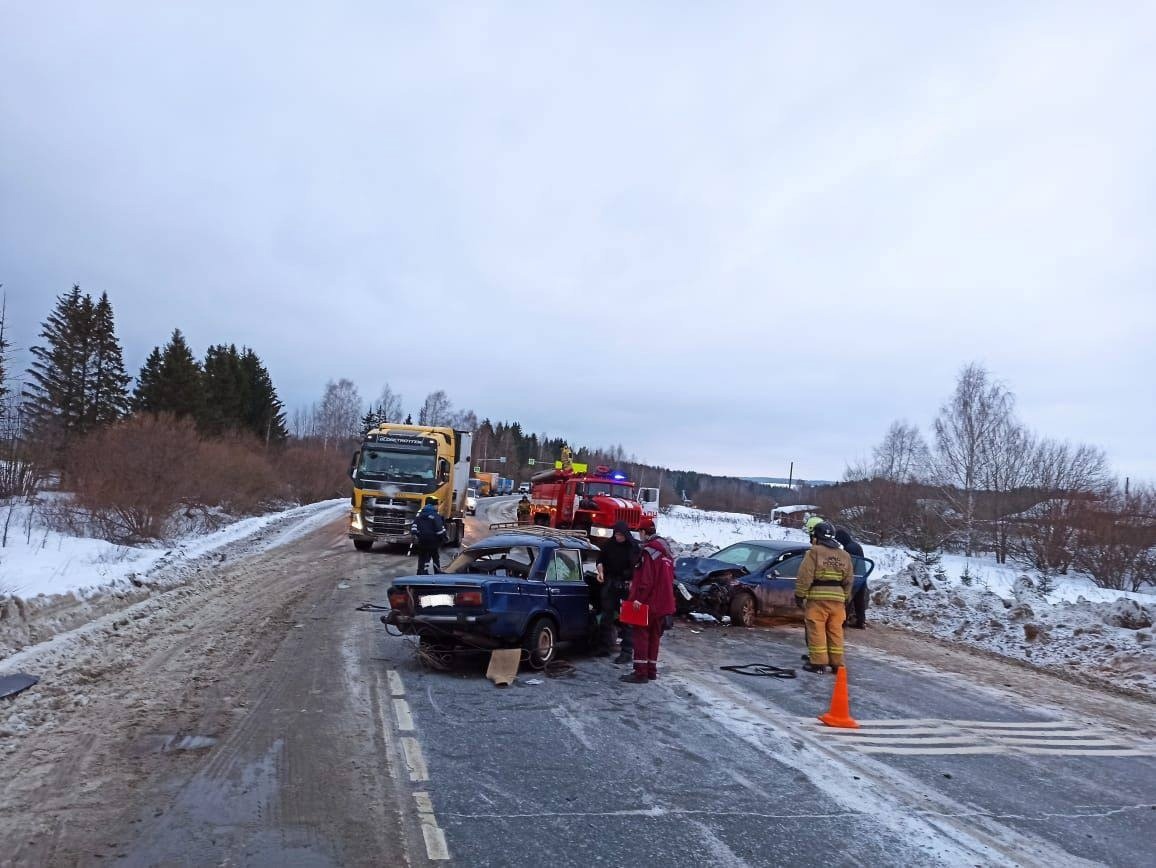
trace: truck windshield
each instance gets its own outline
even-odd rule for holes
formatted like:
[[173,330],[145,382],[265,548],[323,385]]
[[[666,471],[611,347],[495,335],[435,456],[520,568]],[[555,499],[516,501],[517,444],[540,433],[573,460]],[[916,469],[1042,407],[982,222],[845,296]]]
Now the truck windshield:
[[367,478],[420,483],[431,482],[435,479],[436,455],[407,452],[394,452],[381,449],[363,448],[359,468],[360,475]]
[[606,495],[630,500],[634,500],[634,489],[630,486],[599,482],[588,482],[584,484],[584,492],[587,496],[600,495]]

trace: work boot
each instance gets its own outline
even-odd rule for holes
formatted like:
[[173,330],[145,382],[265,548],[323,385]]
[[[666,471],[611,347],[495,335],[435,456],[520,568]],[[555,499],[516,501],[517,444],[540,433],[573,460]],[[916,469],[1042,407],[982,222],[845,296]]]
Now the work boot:
[[809,662],[810,658],[808,654],[805,653],[801,655],[801,660],[805,662]]
[[637,684],[648,683],[648,679],[646,675],[635,672],[631,672],[631,673],[621,676],[619,680],[626,683],[632,683]]
[[807,661],[802,668],[806,671],[824,675],[827,671],[827,666],[823,664],[813,664]]
[[849,626],[854,629],[866,629],[866,622],[857,622]]
[[631,663],[633,660],[633,655],[632,651],[621,651],[613,662],[619,665]]

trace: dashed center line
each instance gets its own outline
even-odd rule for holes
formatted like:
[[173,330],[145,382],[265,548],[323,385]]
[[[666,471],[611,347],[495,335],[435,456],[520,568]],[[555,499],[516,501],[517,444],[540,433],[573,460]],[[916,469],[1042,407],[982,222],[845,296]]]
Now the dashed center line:
[[414,793],[428,856],[432,861],[442,861],[451,859],[444,833],[440,827],[433,810],[432,800],[427,792]]
[[[432,861],[447,861],[451,858],[445,835],[438,822],[429,792],[422,791],[413,793],[428,858]],[[396,726],[400,732],[413,732],[415,728],[412,712],[408,702],[405,698],[405,686],[399,673],[393,670],[387,670],[387,677]],[[399,741],[411,782],[425,782],[429,780],[429,772],[420,743],[414,736],[402,736]]]
[[398,730],[403,732],[414,731],[414,723],[408,702],[404,699],[393,699],[393,707]]
[[399,673],[394,670],[388,670],[386,674],[391,695],[395,697],[405,696],[405,689],[404,684]]
[[423,782],[429,780],[428,769],[420,745],[414,737],[404,737],[400,740],[405,761],[409,772],[410,780],[414,782]]

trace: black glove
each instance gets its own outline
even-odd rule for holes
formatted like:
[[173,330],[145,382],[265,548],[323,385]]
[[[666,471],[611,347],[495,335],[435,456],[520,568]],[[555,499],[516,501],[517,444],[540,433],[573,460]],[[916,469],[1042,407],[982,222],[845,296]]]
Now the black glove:
[[797,607],[801,609],[805,607],[806,601],[806,597],[796,596],[795,599]]

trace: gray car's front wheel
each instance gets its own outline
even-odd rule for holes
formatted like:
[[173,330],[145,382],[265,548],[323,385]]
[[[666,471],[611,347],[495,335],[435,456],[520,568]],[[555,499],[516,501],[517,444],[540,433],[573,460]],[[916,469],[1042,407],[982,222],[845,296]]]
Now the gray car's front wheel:
[[745,591],[737,593],[732,597],[730,605],[731,624],[748,628],[753,626],[756,613],[756,607],[753,595]]

